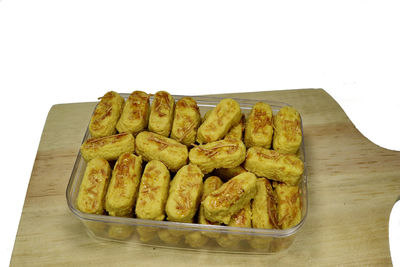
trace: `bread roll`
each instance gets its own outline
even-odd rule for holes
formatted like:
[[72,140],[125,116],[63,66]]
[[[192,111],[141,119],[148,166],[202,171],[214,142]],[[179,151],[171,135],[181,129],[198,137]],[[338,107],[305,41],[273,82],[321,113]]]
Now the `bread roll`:
[[133,208],[136,201],[137,193],[141,177],[142,165],[142,158],[131,153],[127,152],[120,156],[115,164],[106,197],[105,207],[109,215],[114,216],[132,216]]
[[253,147],[247,150],[246,160],[244,164],[244,168],[260,177],[265,177],[269,179],[277,181],[284,182],[291,185],[297,185],[301,177],[304,170],[304,164],[299,158],[292,154],[282,154],[276,151],[263,148],[259,147]]
[[292,107],[287,106],[280,109],[278,113],[274,117],[274,124],[275,132],[273,140],[273,148],[277,151],[283,153],[289,153],[294,154],[298,151],[302,141],[301,120],[300,115],[297,110]]
[[240,121],[237,125],[233,126],[225,136],[224,139],[232,139],[243,140],[243,131],[245,127],[245,120],[246,122],[244,115],[242,115],[242,117]]
[[167,220],[171,221],[180,222],[193,222],[193,218],[198,208],[203,187],[203,174],[197,166],[189,164],[183,167],[177,172],[170,185],[169,195],[167,201],[166,206]]
[[[223,183],[219,177],[215,176],[210,176],[204,181],[203,190],[203,195],[202,193],[201,201],[202,201],[211,193],[221,187]],[[203,204],[201,204],[199,210],[198,223],[203,224],[210,224],[217,225],[221,223],[215,222],[211,222],[206,219],[204,215],[204,209]]]
[[287,229],[295,226],[300,222],[302,217],[301,212],[301,205],[300,194],[298,186],[293,186],[282,183],[275,183],[275,190],[278,200],[277,204],[278,218],[278,223],[282,229]]
[[110,176],[111,170],[109,163],[105,159],[101,158],[94,158],[88,162],[85,171],[80,187],[77,199],[77,208],[81,211],[86,213],[97,214],[104,214],[104,199],[106,194]]
[[174,172],[178,171],[181,167],[187,164],[188,154],[188,150],[186,146],[173,139],[165,137],[161,135],[155,133],[143,131],[137,135],[136,140],[136,150],[137,154],[141,155],[145,161],[158,160],[165,164],[168,169]]
[[116,128],[120,133],[125,132],[131,133],[135,136],[140,132],[146,129],[148,125],[149,114],[150,112],[149,98],[150,96],[144,92],[140,91],[135,91],[130,94],[127,100],[124,107],[120,118],[116,126]]
[[245,130],[244,142],[247,148],[255,146],[258,146],[266,148],[270,148],[273,134],[273,128],[272,123],[273,119],[273,115],[271,107],[267,104],[262,102],[258,102],[253,106],[249,116],[246,121]]
[[168,195],[170,179],[170,174],[166,166],[160,161],[156,160],[153,160],[148,162],[144,170],[141,181],[138,196],[136,207],[136,213],[137,217],[142,219],[159,220],[163,220],[165,216],[165,206]]
[[197,130],[200,124],[201,120],[199,109],[196,102],[193,98],[189,97],[184,97],[177,101],[175,109],[173,124],[171,134],[171,138],[172,138],[188,146],[194,144],[196,139]]
[[151,107],[151,108],[148,126],[149,131],[159,134],[163,136],[168,137],[170,133],[172,127],[173,119],[174,108],[175,102],[174,104],[174,99],[168,92],[160,91],[155,94]]
[[132,134],[125,133],[118,134],[104,137],[96,138],[90,138],[85,141],[81,146],[80,150],[83,158],[88,161],[94,158],[99,157],[103,158],[107,160],[117,160],[120,155],[126,152],[134,152],[135,148],[135,140]]
[[124,102],[124,98],[114,91],[110,91],[105,94],[97,105],[93,114],[90,121],[89,128],[90,135],[94,138],[108,136],[116,133],[116,125],[121,114],[123,108]]
[[215,141],[222,139],[231,128],[233,126],[239,123],[241,116],[241,110],[239,104],[235,100],[227,98],[220,101],[203,123],[201,125],[198,130],[197,136],[197,140],[200,144],[207,143]]
[[246,172],[238,175],[227,182],[206,197],[202,202],[204,209],[204,214],[206,219],[213,222],[218,222],[228,224],[234,214],[246,206],[254,197],[256,193],[256,176],[250,172]]
[[264,178],[258,178],[256,186],[257,186],[257,192],[252,202],[252,225],[254,228],[275,229],[279,229],[277,218],[277,197],[268,179]]
[[230,139],[228,140],[221,140],[202,145],[199,145],[190,150],[189,155],[190,162],[196,165],[201,169],[204,174],[210,173],[213,169],[218,168],[231,168],[239,166],[245,159],[246,149],[242,141],[234,139]]

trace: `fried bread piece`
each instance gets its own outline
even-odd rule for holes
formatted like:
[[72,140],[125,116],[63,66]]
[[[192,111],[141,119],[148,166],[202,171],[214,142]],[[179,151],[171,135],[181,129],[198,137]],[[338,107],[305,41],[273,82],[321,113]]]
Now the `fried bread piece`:
[[204,174],[210,173],[213,169],[218,168],[231,168],[239,166],[243,162],[245,158],[246,150],[245,146],[242,141],[234,139],[225,140],[225,139],[206,144],[197,146],[190,150],[189,155],[190,162],[196,165],[201,169]]
[[274,117],[274,125],[275,131],[273,141],[273,148],[278,151],[282,153],[290,153],[295,154],[298,150],[300,146],[302,141],[301,120],[300,115],[298,111],[292,107],[284,106],[286,107],[281,108],[278,113]]
[[242,115],[240,122],[236,125],[231,128],[224,138],[225,139],[232,139],[243,140],[243,131],[245,128],[245,121],[246,123],[245,117],[246,116]]
[[246,160],[244,164],[244,168],[260,177],[265,177],[269,179],[287,183],[291,185],[296,185],[299,181],[304,170],[304,164],[296,155],[292,154],[283,154],[278,152],[278,151],[266,149],[261,147],[253,147],[247,150]]
[[201,120],[199,108],[196,102],[193,98],[189,97],[184,97],[177,101],[175,109],[173,124],[171,132],[171,138],[172,138],[188,146],[194,144],[195,142],[197,130],[200,124]]
[[245,130],[244,142],[247,148],[254,146],[258,146],[266,148],[270,148],[273,134],[273,125],[272,127],[273,113],[271,107],[267,104],[262,102],[258,102],[253,106],[249,116],[246,121]]
[[203,123],[211,113],[213,109],[211,109],[207,111],[204,115],[201,121],[201,123]]
[[252,210],[252,225],[254,228],[275,229],[279,229],[277,218],[277,197],[268,179],[264,178],[257,178],[257,192],[251,206]]
[[111,173],[111,168],[109,164],[105,159],[101,158],[94,158],[88,162],[85,171],[80,187],[77,199],[77,208],[81,211],[86,213],[97,214],[104,214],[104,199],[107,191],[107,187],[109,182],[109,178]]
[[256,193],[256,176],[250,172],[246,172],[238,175],[222,185],[222,186],[208,195],[202,202],[204,209],[204,214],[206,219],[213,222],[218,222],[226,224],[230,222],[232,216],[250,202],[254,197]]
[[[210,176],[204,181],[203,188],[203,193],[201,198],[201,202],[202,201],[212,192],[219,188],[223,183],[219,177],[215,176]],[[199,208],[198,215],[198,223],[200,224],[213,225],[219,225],[222,223],[216,222],[212,222],[206,219],[204,215],[204,208],[202,204],[201,203]],[[216,232],[203,231],[201,235],[211,238],[217,238],[220,234]],[[193,239],[200,239],[196,234]],[[191,241],[186,241],[189,242],[194,243],[192,239]]]
[[118,159],[114,167],[112,174],[105,201],[105,207],[109,215],[123,217],[132,215],[134,204],[135,204],[141,176],[142,166],[142,158],[131,153],[127,152],[122,154]]
[[170,180],[170,174],[166,166],[160,161],[156,160],[153,160],[148,162],[144,170],[141,181],[135,210],[137,217],[142,219],[159,220],[163,220],[165,216],[165,206],[168,195],[169,186]]
[[293,186],[282,183],[274,183],[274,186],[278,201],[277,203],[278,219],[278,223],[282,229],[287,229],[297,225],[301,220],[302,217],[301,212],[301,204],[299,188],[298,186]]
[[246,227],[250,228],[252,225],[252,219],[251,202],[249,201],[244,207],[237,212],[231,216],[230,223],[229,221],[228,226],[237,227]]
[[137,154],[141,155],[145,161],[158,160],[165,164],[168,169],[174,172],[178,170],[187,163],[188,155],[188,148],[184,145],[173,139],[165,137],[161,135],[151,132],[143,131],[136,136],[136,150]]
[[125,133],[118,134],[104,137],[96,138],[89,138],[81,145],[80,150],[83,158],[88,161],[94,158],[99,157],[103,158],[107,160],[117,160],[119,156],[125,152],[134,152],[135,146],[135,139],[132,134]]
[[114,91],[110,91],[105,94],[97,105],[93,114],[90,121],[89,130],[91,137],[95,137],[93,138],[108,136],[116,133],[116,125],[121,114],[123,108],[124,102],[124,98]]
[[120,118],[116,126],[116,128],[120,133],[125,132],[131,133],[135,136],[143,130],[147,128],[148,124],[149,114],[150,110],[149,99],[150,96],[144,92],[140,91],[135,91],[130,94],[125,104]]
[[195,214],[200,203],[200,199],[203,187],[203,174],[199,168],[195,165],[188,164],[184,166],[178,171],[170,184],[170,188],[165,210],[167,214],[167,220],[171,221],[182,222],[192,222]]
[[163,136],[168,137],[170,133],[172,126],[173,121],[174,105],[175,105],[174,98],[167,92],[163,91],[159,91],[154,95],[154,99],[152,103],[151,108],[148,126],[149,131],[159,134]]
[[[215,176],[209,176],[204,182],[203,189],[203,193],[201,198],[201,202],[202,201],[211,193],[217,189],[222,186],[223,183],[219,177]],[[217,225],[221,223],[219,223],[211,222],[206,219],[204,215],[204,209],[202,204],[200,204],[198,220],[198,223],[203,224],[210,224]]]
[[241,111],[240,106],[237,101],[228,98],[220,101],[217,105],[211,112],[200,126],[197,133],[197,141],[201,144],[216,141],[223,138],[231,128],[233,126],[239,123],[241,116]]

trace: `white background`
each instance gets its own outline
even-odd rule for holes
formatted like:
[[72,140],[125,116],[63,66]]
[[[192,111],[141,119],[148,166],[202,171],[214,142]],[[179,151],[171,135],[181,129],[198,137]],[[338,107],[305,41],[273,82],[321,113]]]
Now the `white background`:
[[0,0],[0,23],[1,155],[2,185],[0,189],[2,220],[0,244],[1,266],[8,265],[33,164],[47,114],[52,105],[59,103],[94,101],[107,91],[130,92],[137,89],[153,92],[163,89],[173,94],[202,94],[318,87],[325,89],[337,100],[360,131],[373,142],[388,149],[400,150],[400,106],[399,102],[400,78],[399,4],[395,1],[277,1],[273,4],[266,1],[141,1],[18,1]]

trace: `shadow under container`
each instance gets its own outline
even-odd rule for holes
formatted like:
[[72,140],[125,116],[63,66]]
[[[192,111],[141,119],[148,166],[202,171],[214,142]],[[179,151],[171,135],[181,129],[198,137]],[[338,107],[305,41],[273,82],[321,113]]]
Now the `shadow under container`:
[[[307,174],[303,139],[298,155],[304,163],[304,171],[299,184],[300,197],[302,210],[302,220],[295,226],[288,229],[268,229],[244,228],[215,225],[204,225],[198,224],[148,220],[134,218],[92,214],[83,213],[77,209],[76,202],[80,186],[86,166],[86,163],[79,151],[66,191],[67,202],[71,211],[82,223],[90,236],[96,239],[123,242],[130,244],[141,244],[146,246],[196,250],[203,251],[237,253],[270,254],[285,250],[290,247],[296,237],[296,233],[300,230],[307,216],[308,205],[307,184]],[[242,112],[247,117],[251,110],[252,106],[258,102],[269,103],[275,115],[283,106],[289,105],[285,103],[265,100],[251,100],[234,98],[240,105]],[[191,96],[196,100],[202,116],[218,104],[222,98],[213,97]],[[89,138],[89,132],[87,128],[82,144]],[[185,96],[173,96],[176,101]],[[127,100],[129,94],[120,94]],[[152,102],[153,96],[149,100]]]

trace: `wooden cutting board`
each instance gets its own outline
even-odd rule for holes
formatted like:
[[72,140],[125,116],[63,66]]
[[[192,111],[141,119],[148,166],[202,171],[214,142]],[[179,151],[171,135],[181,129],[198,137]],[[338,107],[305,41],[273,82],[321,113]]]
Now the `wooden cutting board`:
[[82,103],[54,105],[49,112],[40,142],[27,193],[11,259],[11,266],[58,266],[62,265],[85,266],[185,266],[189,265],[210,266],[221,266],[244,265],[248,266],[289,265],[320,266],[325,265],[391,265],[388,238],[388,223],[390,211],[400,191],[400,153],[384,149],[370,142],[357,130],[337,103],[322,88],[222,95],[259,100],[266,99],[290,103],[302,113],[309,184],[309,212],[304,226],[298,233],[293,245],[286,251],[271,255],[255,255],[196,252],[157,248],[113,242],[101,242],[88,237],[84,228],[67,207],[65,192],[77,153],[95,103]]

